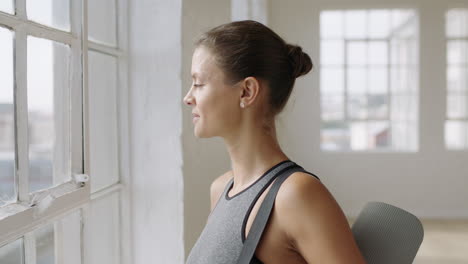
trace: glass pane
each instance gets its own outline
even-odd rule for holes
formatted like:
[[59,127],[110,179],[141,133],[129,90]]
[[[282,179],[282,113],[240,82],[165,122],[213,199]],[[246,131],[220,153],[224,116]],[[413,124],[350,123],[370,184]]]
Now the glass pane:
[[460,8],[456,9],[452,9],[447,12],[446,17],[446,31],[447,37],[467,37],[468,35],[468,9],[465,9]]
[[322,122],[321,133],[321,150],[329,150],[331,151],[336,150],[348,150],[349,148],[350,136],[348,124],[347,122],[337,121],[331,121],[327,122]]
[[389,147],[390,145],[390,131],[389,122],[387,121],[373,121],[367,123],[368,135],[368,148],[371,149],[384,149]]
[[411,20],[414,20],[416,13],[412,10],[397,9],[393,9],[391,13],[392,27],[392,33],[395,34],[401,34],[400,30],[401,31],[404,31],[405,29],[412,28],[414,29],[414,23],[410,23]]
[[464,118],[468,118],[468,96],[465,94],[448,94],[447,101],[447,115],[449,119]]
[[368,46],[366,42],[360,41],[353,41],[348,44],[347,49],[347,64],[353,66],[363,66],[367,64],[367,56],[368,56],[367,52]]
[[453,92],[458,93],[456,92],[461,92],[468,91],[468,67],[450,66],[448,66],[447,71],[447,88],[449,93]]
[[467,67],[468,61],[468,40],[454,40],[452,41],[448,41],[447,44],[447,63],[450,64],[462,64]]
[[343,28],[344,24],[343,17],[343,12],[339,11],[323,11],[321,12],[320,21],[320,35],[322,39],[331,38],[342,38],[343,36]]
[[385,94],[371,94],[369,95],[368,96],[368,102],[367,100],[368,108],[368,118],[373,119],[384,119],[388,118],[388,96]]
[[36,241],[36,259],[37,263],[44,264],[54,264],[55,262],[54,236],[54,223],[45,226],[35,231],[34,233]]
[[70,52],[69,46],[43,39],[28,36],[28,49],[27,68],[29,136],[30,182],[30,192],[50,187],[70,179],[70,149],[69,137],[70,133],[68,108],[69,102],[69,74]]
[[13,0],[4,0],[0,1],[0,11],[6,12],[12,14],[14,13],[13,2]]
[[389,10],[371,10],[369,13],[369,36],[373,38],[386,38],[389,36],[391,19],[390,12]]
[[391,123],[391,142],[394,149],[404,150],[408,150],[417,151],[417,123],[412,121],[399,121]]
[[368,43],[369,53],[369,62],[367,62],[371,65],[384,65],[388,64],[388,54],[387,45],[385,42],[377,41],[372,41]]
[[118,145],[117,133],[118,129],[117,124],[117,58],[97,52],[89,51],[89,102],[90,112],[93,113],[90,119],[90,175],[92,179],[91,190],[93,192],[118,182],[119,180],[117,147]]
[[5,264],[23,264],[24,262],[23,241],[23,239],[21,238],[9,244],[0,247],[0,263]]
[[337,94],[339,95],[332,95],[326,96],[322,95],[321,100],[321,112],[322,120],[343,120],[344,118],[344,99],[342,94]]
[[89,18],[88,34],[89,40],[106,44],[113,46],[117,46],[117,24],[116,5],[115,0],[102,0],[98,1],[88,1],[88,20]]
[[363,10],[354,10],[352,11],[346,11],[345,14],[345,34],[347,38],[363,38],[367,36],[367,12]]
[[347,72],[347,89],[348,93],[353,94],[362,94],[366,93],[367,87],[367,73],[366,68],[349,68]]
[[113,193],[108,196],[91,202],[90,214],[85,232],[85,239],[84,244],[86,255],[89,256],[87,263],[90,264],[115,263],[120,263],[119,256],[120,249],[119,244],[121,238],[119,230],[120,221],[119,202],[119,198],[118,193]]
[[460,149],[464,149],[468,148],[468,123],[466,120],[465,122],[461,121],[446,121],[445,126],[445,143],[447,148],[455,150]]
[[369,142],[367,124],[368,123],[364,121],[362,122],[351,122],[350,125],[350,145],[352,150],[364,150],[368,148]]
[[416,120],[417,116],[417,97],[415,96],[410,96],[400,95],[402,96],[393,95],[391,101],[391,119],[400,121],[405,120],[418,121]]
[[367,118],[367,99],[366,95],[355,95],[352,94],[348,95],[348,114],[349,118],[358,119],[363,119]]
[[371,67],[368,72],[369,82],[369,87],[368,92],[371,93],[377,93],[379,94],[383,93],[387,93],[388,81],[388,79],[387,68],[375,67]]
[[320,72],[321,92],[325,94],[343,94],[344,92],[344,73],[342,68],[335,68],[323,67]]
[[70,31],[70,0],[43,0],[39,1],[35,0],[27,0],[27,9],[28,19],[44,25],[50,26],[58,29],[66,31]]
[[328,41],[322,41],[321,44],[321,52],[320,50],[321,58],[321,64],[324,65],[329,65],[334,66],[332,65],[342,66],[344,63],[344,42],[341,40],[330,40]]
[[2,58],[0,61],[0,143],[0,206],[10,202],[14,202],[16,197],[15,192],[15,184],[14,180],[15,166],[15,147],[14,100],[13,90],[14,88],[13,77],[13,33],[5,28],[0,27],[0,58]]

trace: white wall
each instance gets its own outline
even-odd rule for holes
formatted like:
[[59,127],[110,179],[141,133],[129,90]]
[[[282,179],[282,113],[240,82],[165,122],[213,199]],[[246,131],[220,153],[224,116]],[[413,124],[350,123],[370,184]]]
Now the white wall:
[[194,135],[192,120],[192,107],[184,104],[182,100],[185,95],[188,91],[192,82],[191,76],[191,60],[194,47],[193,44],[201,33],[221,24],[229,22],[231,18],[230,1],[202,0],[196,1],[184,1],[183,6],[182,39],[183,54],[182,61],[182,95],[179,104],[182,108],[183,116],[182,124],[183,128],[183,153],[184,195],[184,234],[186,258],[205,225],[210,209],[210,185],[213,180],[230,169],[230,161],[223,142],[221,138],[198,139]]
[[414,1],[391,1],[391,7],[413,7],[420,8],[420,23],[422,27],[420,31],[420,90],[419,153],[325,153],[320,151],[319,72],[319,13],[321,7],[348,7],[388,7],[390,1],[378,0],[369,1],[319,0],[313,1],[299,0],[293,1],[271,0],[269,22],[271,27],[289,42],[300,44],[311,57],[315,66],[312,72],[297,81],[289,102],[283,115],[284,125],[277,131],[282,137],[282,145],[288,154],[306,169],[318,175],[333,194],[348,216],[355,217],[367,201],[375,200],[387,202],[405,209],[420,217],[431,218],[468,218],[468,176],[468,152],[449,152],[444,149],[443,134],[445,107],[445,87],[444,4],[439,1],[418,0]]
[[184,263],[183,224],[183,183],[181,138],[182,132],[181,108],[182,90],[181,74],[182,46],[181,22],[182,18],[182,1],[146,0],[129,1],[129,74],[131,163],[133,223],[133,264],[152,263]]

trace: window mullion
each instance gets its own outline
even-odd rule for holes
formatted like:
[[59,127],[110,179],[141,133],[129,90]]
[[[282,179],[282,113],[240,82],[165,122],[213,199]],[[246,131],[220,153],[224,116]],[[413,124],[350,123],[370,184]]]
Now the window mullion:
[[85,88],[86,82],[84,81],[86,77],[85,71],[82,73],[84,62],[85,52],[83,50],[83,44],[86,40],[83,34],[84,30],[83,29],[86,19],[83,14],[83,5],[85,0],[70,2],[71,14],[71,33],[73,37],[71,48],[71,74],[70,78],[71,112],[71,160],[71,166],[72,174],[86,173],[83,166],[84,162],[83,149],[83,145],[84,141],[83,136],[83,91]]
[[36,243],[34,231],[25,234],[24,237],[24,248],[25,264],[36,264],[37,262],[36,249]]
[[15,34],[15,55],[14,59],[15,67],[15,105],[16,125],[17,167],[15,175],[18,189],[17,193],[19,202],[29,202],[29,156],[28,117],[27,94],[27,80],[26,76],[27,72],[27,50],[26,33],[22,27],[17,27]]

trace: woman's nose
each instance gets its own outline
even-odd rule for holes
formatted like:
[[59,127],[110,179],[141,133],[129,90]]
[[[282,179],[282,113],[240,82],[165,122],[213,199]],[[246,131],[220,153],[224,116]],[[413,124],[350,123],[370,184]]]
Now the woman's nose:
[[183,100],[186,105],[191,105],[193,100],[193,98],[190,94],[190,91],[184,98]]

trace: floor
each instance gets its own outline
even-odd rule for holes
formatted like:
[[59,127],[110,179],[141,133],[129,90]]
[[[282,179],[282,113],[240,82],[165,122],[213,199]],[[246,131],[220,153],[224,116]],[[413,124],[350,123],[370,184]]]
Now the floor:
[[[424,239],[419,249],[413,264],[468,264],[468,220],[421,220],[424,228]],[[352,219],[348,219],[350,226],[352,226],[353,221]]]
[[464,221],[446,220],[423,220],[422,222],[424,227],[425,233],[423,242],[413,263],[416,264],[468,264],[468,220]]

